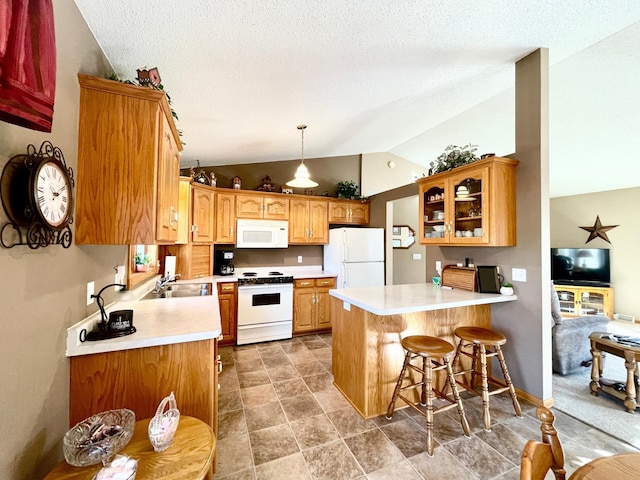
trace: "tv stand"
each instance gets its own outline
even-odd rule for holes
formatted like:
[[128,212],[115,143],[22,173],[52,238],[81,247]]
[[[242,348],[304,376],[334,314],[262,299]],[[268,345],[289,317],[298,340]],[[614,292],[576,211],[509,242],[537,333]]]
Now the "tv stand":
[[613,287],[607,287],[582,286],[572,285],[554,285],[560,301],[560,309],[563,317],[575,317],[587,315],[603,315],[613,320],[614,308]]

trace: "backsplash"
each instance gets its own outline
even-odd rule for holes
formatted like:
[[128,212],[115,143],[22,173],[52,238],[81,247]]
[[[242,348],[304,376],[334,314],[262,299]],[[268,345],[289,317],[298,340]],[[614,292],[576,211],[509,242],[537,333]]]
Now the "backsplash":
[[[302,266],[323,265],[323,246],[319,245],[291,245],[285,249],[236,249],[232,246],[216,245],[216,250],[221,249],[230,249],[234,250],[234,256],[233,263],[236,268],[249,267],[272,266]],[[298,256],[302,256],[302,262],[298,263]]]

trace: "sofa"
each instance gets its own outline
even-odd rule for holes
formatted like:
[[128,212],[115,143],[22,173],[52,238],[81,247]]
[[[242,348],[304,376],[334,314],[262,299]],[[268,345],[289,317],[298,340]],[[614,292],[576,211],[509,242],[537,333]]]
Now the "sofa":
[[590,350],[589,334],[598,331],[607,331],[607,325],[610,319],[602,315],[592,315],[570,318],[562,318],[558,294],[551,283],[551,309],[553,326],[552,327],[552,368],[554,372],[563,375],[574,373],[582,367],[584,362],[591,362],[592,356]]

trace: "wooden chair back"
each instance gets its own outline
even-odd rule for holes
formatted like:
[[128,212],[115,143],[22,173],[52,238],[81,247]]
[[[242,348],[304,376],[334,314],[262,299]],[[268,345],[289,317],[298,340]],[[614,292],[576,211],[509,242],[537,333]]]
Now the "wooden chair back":
[[555,418],[552,412],[548,409],[544,407],[540,407],[536,410],[536,414],[541,423],[542,441],[530,440],[525,444],[521,457],[520,480],[543,480],[549,470],[553,470],[556,480],[565,480],[566,476],[566,472],[564,468],[564,454],[558,436],[556,429],[553,425]]

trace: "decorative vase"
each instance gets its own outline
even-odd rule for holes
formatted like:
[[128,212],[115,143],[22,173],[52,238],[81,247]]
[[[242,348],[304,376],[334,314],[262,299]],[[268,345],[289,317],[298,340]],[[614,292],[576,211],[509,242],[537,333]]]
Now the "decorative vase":
[[135,271],[138,272],[146,272],[148,267],[146,264],[136,264],[135,267]]
[[513,287],[501,286],[500,289],[500,293],[503,295],[512,295],[514,294],[514,290]]

